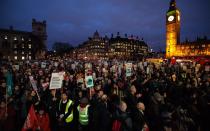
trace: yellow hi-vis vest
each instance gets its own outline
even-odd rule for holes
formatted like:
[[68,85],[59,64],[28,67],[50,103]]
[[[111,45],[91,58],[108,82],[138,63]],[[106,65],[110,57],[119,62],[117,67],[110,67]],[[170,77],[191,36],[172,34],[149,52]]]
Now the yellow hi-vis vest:
[[[73,108],[71,112],[69,115],[66,119],[65,122],[70,123],[73,119]],[[66,115],[68,112],[69,107],[70,107],[73,102],[73,101],[69,99],[66,105],[65,112]],[[59,105],[59,109],[60,111],[61,102],[63,101],[60,101]]]
[[79,114],[79,123],[82,125],[88,125],[88,109],[89,105],[88,104],[85,108],[81,108],[80,106],[77,107]]

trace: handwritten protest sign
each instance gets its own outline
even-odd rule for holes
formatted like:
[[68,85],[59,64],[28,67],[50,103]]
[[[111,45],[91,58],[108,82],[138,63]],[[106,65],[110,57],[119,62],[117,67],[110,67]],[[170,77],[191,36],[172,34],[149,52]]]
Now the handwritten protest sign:
[[63,74],[64,73],[52,73],[50,84],[50,89],[58,89],[62,87],[63,79],[64,79]]

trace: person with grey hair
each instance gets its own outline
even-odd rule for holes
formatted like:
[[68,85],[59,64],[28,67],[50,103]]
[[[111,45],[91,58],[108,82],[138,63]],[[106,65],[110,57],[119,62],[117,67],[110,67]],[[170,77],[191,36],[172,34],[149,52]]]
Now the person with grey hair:
[[137,109],[134,114],[133,119],[133,131],[146,131],[148,129],[148,125],[147,124],[145,115],[144,110],[145,112],[145,107],[144,103],[140,102],[138,102],[136,106],[137,108]]
[[130,115],[127,111],[127,104],[123,101],[121,101],[119,105],[118,111],[117,109],[115,113],[113,116],[114,119],[119,121],[121,123],[120,130],[121,131],[133,131],[133,125],[132,120]]

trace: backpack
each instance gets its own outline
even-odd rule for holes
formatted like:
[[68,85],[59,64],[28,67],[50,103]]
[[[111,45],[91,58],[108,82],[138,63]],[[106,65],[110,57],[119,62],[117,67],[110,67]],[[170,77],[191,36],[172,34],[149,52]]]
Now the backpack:
[[118,120],[114,120],[112,127],[112,131],[120,131],[120,130],[122,123]]

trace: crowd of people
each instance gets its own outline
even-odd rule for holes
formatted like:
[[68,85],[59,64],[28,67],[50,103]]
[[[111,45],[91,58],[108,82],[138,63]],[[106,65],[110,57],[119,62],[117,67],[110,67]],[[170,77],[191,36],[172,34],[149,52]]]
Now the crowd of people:
[[[155,64],[144,61],[132,61],[132,66],[131,75],[126,75],[126,61],[99,61],[91,62],[64,60],[48,60],[44,61],[5,62],[1,62],[0,81],[0,131],[6,131],[29,130],[33,131],[37,130],[44,131],[150,131],[210,131],[210,122],[210,74],[206,66],[195,63],[174,63],[166,62]],[[56,89],[50,89],[51,75],[56,72],[65,72],[62,88]],[[94,87],[86,88],[85,75],[93,75]],[[37,89],[34,89],[30,79],[31,75],[36,82]],[[34,121],[30,121],[33,117]],[[89,63],[88,66],[84,63]]]

